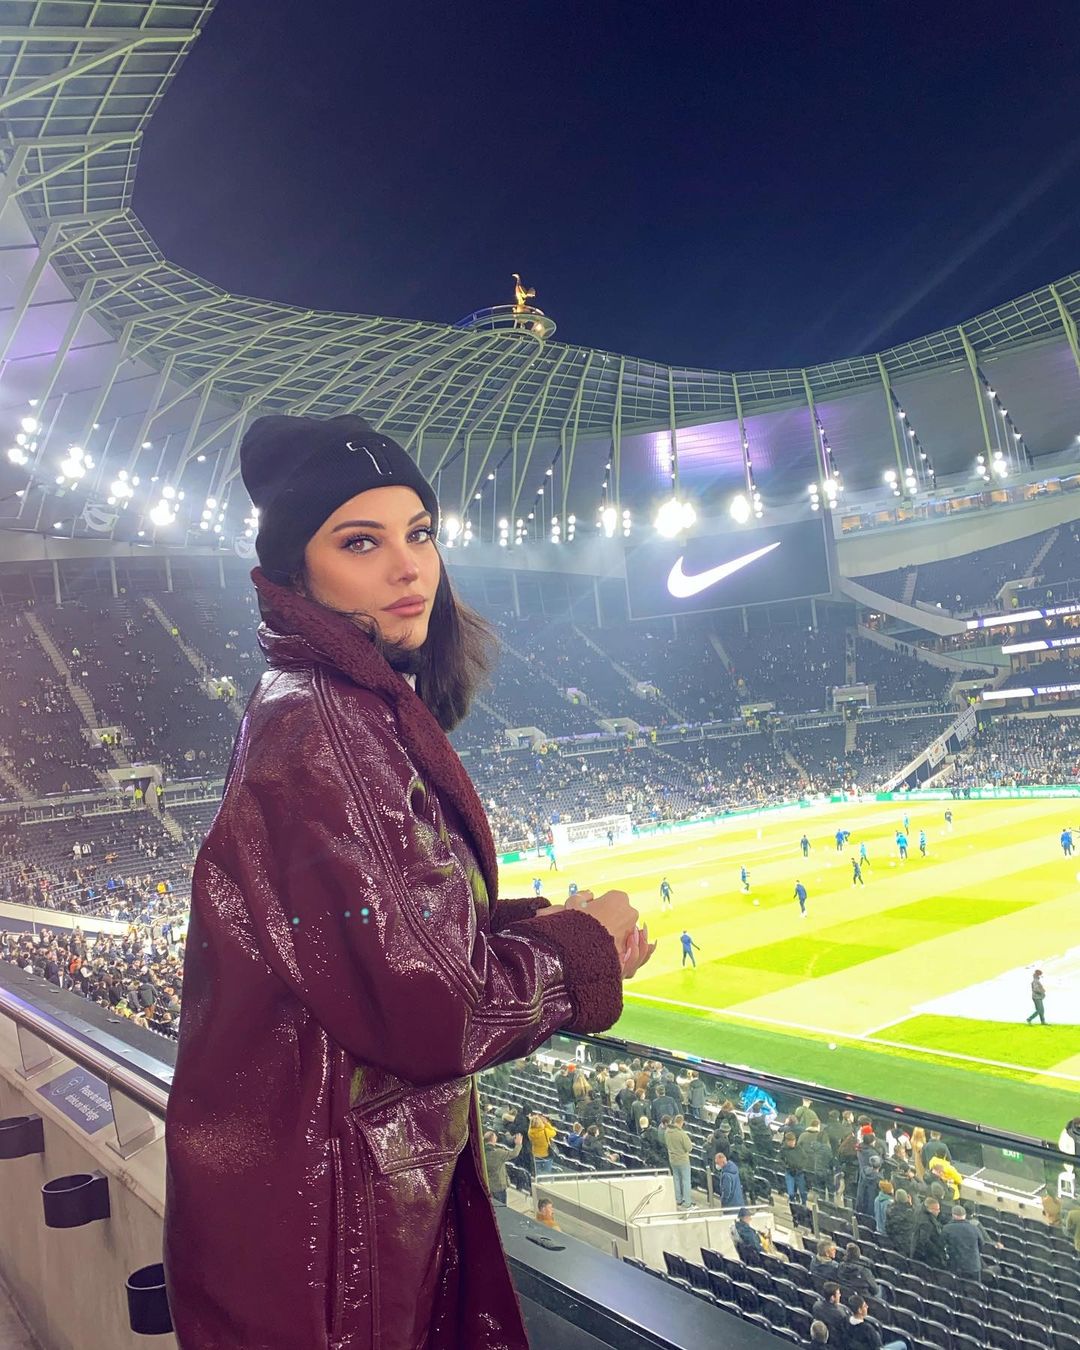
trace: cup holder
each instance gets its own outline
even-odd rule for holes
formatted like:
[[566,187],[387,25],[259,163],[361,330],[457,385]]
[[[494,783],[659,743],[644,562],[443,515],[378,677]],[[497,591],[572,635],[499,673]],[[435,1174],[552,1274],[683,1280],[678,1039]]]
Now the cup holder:
[[161,1262],[138,1269],[125,1281],[131,1331],[140,1335],[154,1335],[170,1333],[173,1329],[165,1288],[164,1266]]
[[35,1115],[0,1119],[0,1159],[12,1159],[44,1153],[45,1149],[42,1117]]
[[70,1228],[84,1225],[110,1216],[108,1178],[99,1171],[92,1174],[74,1174],[49,1180],[42,1188],[45,1223],[49,1228]]

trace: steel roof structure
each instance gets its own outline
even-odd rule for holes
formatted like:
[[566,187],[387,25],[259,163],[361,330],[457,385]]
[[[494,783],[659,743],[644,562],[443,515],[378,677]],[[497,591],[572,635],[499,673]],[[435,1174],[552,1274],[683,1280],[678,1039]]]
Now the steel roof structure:
[[45,468],[70,443],[96,447],[99,483],[121,466],[187,485],[192,496],[228,497],[243,429],[252,418],[272,410],[328,415],[356,409],[410,447],[448,502],[515,517],[541,496],[547,511],[594,513],[600,497],[641,506],[680,485],[689,491],[727,490],[746,480],[748,455],[765,499],[789,499],[829,465],[820,455],[823,432],[849,487],[880,482],[882,469],[911,459],[904,431],[918,427],[918,444],[932,451],[939,476],[970,471],[977,450],[989,454],[999,436],[992,402],[982,402],[990,381],[1004,389],[1031,456],[1061,454],[1080,431],[1080,272],[967,321],[882,352],[796,369],[731,372],[680,367],[536,337],[517,326],[481,329],[298,308],[232,294],[167,261],[131,208],[142,134],[213,11],[215,0],[7,0],[0,9],[0,244],[10,263],[0,286],[0,437],[32,401],[42,424],[31,467]]

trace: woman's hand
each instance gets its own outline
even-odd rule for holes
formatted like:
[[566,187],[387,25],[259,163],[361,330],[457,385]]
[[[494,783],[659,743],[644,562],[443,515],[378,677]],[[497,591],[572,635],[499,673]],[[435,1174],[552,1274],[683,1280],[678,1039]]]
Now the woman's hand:
[[649,944],[647,925],[633,930],[620,954],[623,981],[629,980],[651,957],[656,947],[656,942]]
[[536,917],[557,913],[565,909],[585,910],[608,931],[616,945],[624,980],[630,979],[652,956],[657,943],[649,943],[647,927],[637,928],[638,912],[631,906],[626,892],[610,891],[596,898],[592,892],[583,890],[569,896],[565,904],[549,906],[538,911]]

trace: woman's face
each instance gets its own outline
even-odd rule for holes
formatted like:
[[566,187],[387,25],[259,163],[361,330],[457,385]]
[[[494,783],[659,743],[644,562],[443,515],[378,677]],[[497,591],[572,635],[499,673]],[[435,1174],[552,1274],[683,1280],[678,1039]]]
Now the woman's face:
[[432,518],[413,489],[399,485],[368,490],[348,500],[327,519],[306,545],[305,558],[308,587],[313,598],[338,610],[362,611],[375,621],[383,638],[416,650],[425,642],[442,566],[432,531]]

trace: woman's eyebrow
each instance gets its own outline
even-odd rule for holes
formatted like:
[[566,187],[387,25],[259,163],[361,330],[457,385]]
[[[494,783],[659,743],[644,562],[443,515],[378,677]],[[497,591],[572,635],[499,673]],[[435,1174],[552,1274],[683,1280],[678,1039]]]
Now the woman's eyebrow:
[[[340,523],[333,528],[332,533],[348,528],[363,527],[383,530],[387,527],[382,523],[371,520],[348,520]],[[415,515],[406,523],[411,526],[425,517],[430,516],[430,512],[425,510]]]

